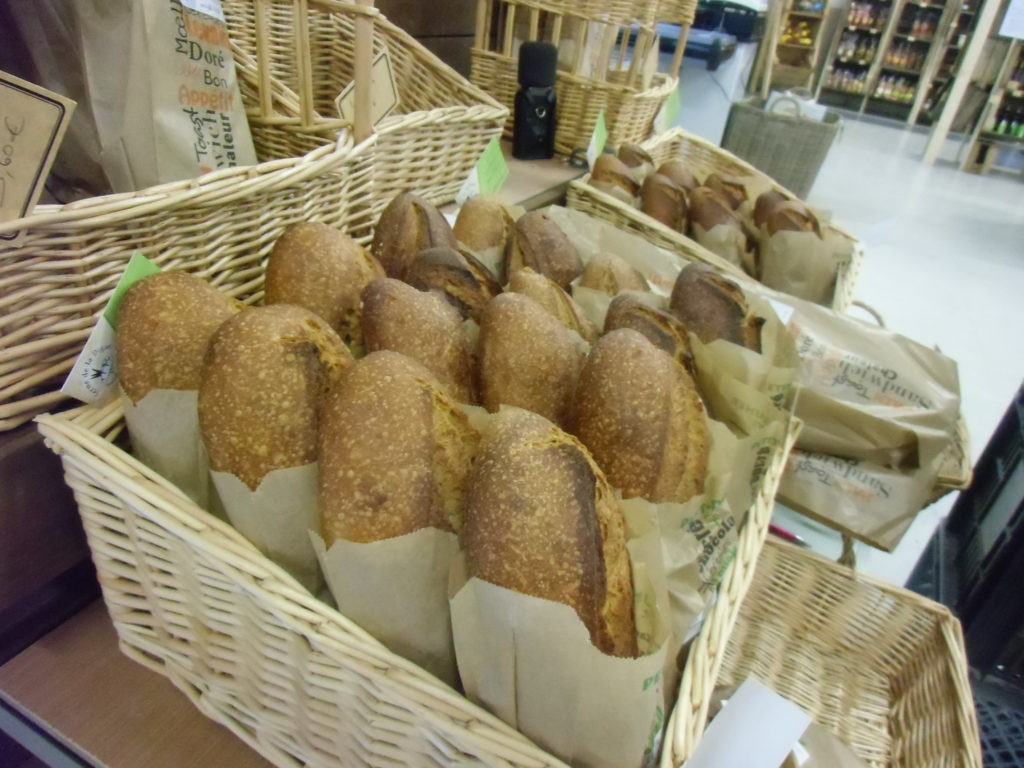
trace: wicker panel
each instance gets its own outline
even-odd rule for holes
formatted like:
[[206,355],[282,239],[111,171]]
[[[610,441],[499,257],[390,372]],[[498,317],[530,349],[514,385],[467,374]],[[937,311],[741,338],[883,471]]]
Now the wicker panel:
[[[771,539],[765,545],[725,653],[718,685],[735,685],[752,674],[795,703],[836,734],[873,768],[982,768],[979,739],[959,622],[943,607],[913,593],[862,577],[839,565]],[[691,753],[691,743],[677,742],[677,758]]]
[[638,24],[647,26],[657,20],[658,3],[653,3],[642,0],[512,0],[512,4],[524,8],[589,20],[620,25]]
[[300,159],[272,161],[255,167],[226,169],[193,180],[168,184],[133,193],[105,196],[63,206],[38,206],[30,217],[0,225],[0,231],[26,231],[21,246],[0,246],[0,429],[11,429],[63,399],[54,390],[69,370],[134,250],[140,250],[163,268],[181,269],[198,275],[232,295],[251,302],[262,296],[262,263],[277,237],[290,222],[319,220],[366,239],[374,218],[370,207],[375,141],[354,147],[347,134],[336,145],[323,147]]
[[659,0],[656,12],[656,22],[676,24],[687,27],[691,26],[695,18],[698,4],[697,0]]

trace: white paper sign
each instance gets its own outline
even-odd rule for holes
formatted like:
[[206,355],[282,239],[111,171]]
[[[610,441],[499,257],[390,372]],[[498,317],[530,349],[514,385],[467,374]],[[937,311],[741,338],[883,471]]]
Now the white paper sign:
[[181,0],[182,5],[194,11],[217,19],[222,22],[226,23],[221,5],[220,0]]
[[[375,126],[394,111],[399,103],[399,96],[389,52],[385,50],[379,53],[373,63],[371,73],[371,122]],[[334,102],[340,119],[353,122],[355,114],[355,82],[351,81],[341,92]]]

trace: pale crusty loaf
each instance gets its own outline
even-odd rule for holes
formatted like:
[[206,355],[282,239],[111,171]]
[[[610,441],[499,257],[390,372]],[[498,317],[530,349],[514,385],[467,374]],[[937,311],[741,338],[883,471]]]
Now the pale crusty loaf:
[[765,320],[750,312],[743,292],[736,284],[723,277],[708,266],[698,263],[691,263],[679,273],[670,298],[670,310],[681,320],[688,330],[695,333],[705,344],[720,338],[760,352],[760,330]]
[[604,334],[622,328],[629,328],[642,334],[653,344],[664,351],[690,372],[695,371],[688,331],[678,318],[654,304],[653,294],[623,293],[615,298],[610,304],[605,319]]
[[371,542],[403,535],[428,527],[457,533],[462,526],[467,481],[479,436],[430,372],[419,363],[394,351],[378,351],[355,363],[328,395],[324,406],[320,444],[320,506],[323,534],[328,547],[339,539],[357,542]]
[[194,390],[199,388],[203,358],[212,337],[219,327],[242,308],[242,304],[222,293],[202,279],[183,272],[169,271],[148,276],[134,284],[124,295],[119,308],[116,341],[119,380],[126,395],[136,403],[153,389]]
[[362,335],[360,319],[360,299],[362,291],[369,282],[384,275],[384,269],[366,250],[347,235],[334,228],[319,222],[304,222],[290,225],[276,241],[267,262],[265,282],[265,300],[267,304],[291,304],[303,307],[320,316],[357,352],[362,350]]
[[483,251],[492,248],[498,248],[503,251],[511,235],[515,222],[508,208],[498,200],[484,196],[475,196],[466,201],[459,210],[453,229],[456,240],[474,251]]
[[565,424],[568,418],[572,397],[584,359],[583,343],[529,297],[514,293],[504,293],[492,300],[482,315],[479,344],[479,377],[482,404],[493,413],[503,404],[516,406],[536,412],[558,424]]
[[489,300],[501,292],[501,286],[487,268],[468,251],[438,247],[424,250],[416,256],[406,274],[406,282],[420,290],[438,292],[465,317],[477,320]]
[[272,470],[304,465],[316,461],[321,407],[325,394],[353,360],[346,346],[323,319],[300,307],[281,304],[246,309],[222,325],[213,338],[204,361],[198,400],[200,427],[212,469],[233,474],[254,490]]
[[579,305],[561,288],[550,279],[526,267],[512,274],[508,287],[509,291],[529,296],[567,328],[576,332],[590,343],[598,338],[598,331]]
[[476,401],[473,383],[473,361],[470,337],[459,312],[437,293],[420,291],[400,281],[389,278],[381,278],[369,284],[363,292],[363,326],[368,351],[390,350],[404,354],[419,362],[430,370],[450,395],[460,402],[472,403]]
[[571,281],[583,272],[583,265],[578,253],[566,235],[556,223],[542,212],[532,211],[522,216],[516,223],[513,236],[507,246],[503,266],[503,281],[507,282],[514,272],[524,267],[530,267],[535,271],[548,277],[565,290],[569,290]]
[[609,154],[601,154],[595,161],[589,180],[590,185],[632,205],[640,190],[640,185],[632,169],[616,156]]
[[371,248],[372,252],[390,277],[404,279],[406,271],[416,255],[426,248],[443,246],[453,248],[457,246],[454,234],[446,219],[435,207],[421,197],[410,192],[404,192],[395,197],[383,211],[377,223]]
[[574,406],[573,433],[586,445],[612,485],[622,490],[624,497],[642,497],[654,502],[684,502],[703,490],[709,441],[703,405],[695,384],[683,367],[637,332],[630,329],[618,329],[603,336],[593,348],[581,375]]
[[649,286],[643,275],[635,268],[623,259],[613,254],[603,253],[592,257],[586,265],[578,284],[581,287],[597,290],[607,294],[613,296],[625,291],[649,291]]
[[485,435],[470,478],[465,525],[461,537],[469,575],[521,593],[565,604],[573,608],[589,631],[592,644],[607,655],[637,657],[631,565],[625,543],[625,523],[611,488],[583,445],[539,415],[511,407],[498,414]]

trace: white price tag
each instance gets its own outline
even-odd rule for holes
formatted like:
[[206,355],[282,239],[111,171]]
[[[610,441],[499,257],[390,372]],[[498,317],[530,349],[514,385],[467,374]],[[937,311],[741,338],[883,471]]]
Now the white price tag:
[[214,18],[226,24],[226,22],[221,5],[220,0],[181,0],[182,5],[191,10]]

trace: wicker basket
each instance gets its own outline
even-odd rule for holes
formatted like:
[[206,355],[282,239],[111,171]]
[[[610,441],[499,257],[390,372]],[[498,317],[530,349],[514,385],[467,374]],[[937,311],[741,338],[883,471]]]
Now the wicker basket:
[[297,156],[330,141],[344,123],[338,119],[334,100],[353,79],[358,20],[372,18],[372,56],[388,51],[399,96],[398,110],[374,127],[379,135],[373,194],[377,212],[397,193],[413,189],[438,206],[452,201],[491,138],[499,135],[508,111],[441,61],[409,35],[372,8],[331,0],[222,0],[235,55],[241,90],[259,158]]
[[[838,113],[829,110],[823,122],[765,111],[762,100],[732,103],[722,139],[722,147],[732,152],[774,179],[802,199],[808,195],[839,129],[840,119]],[[779,72],[783,78],[786,72]]]
[[[664,225],[635,208],[589,185],[588,177],[570,184],[567,196],[569,206],[610,222],[625,230],[639,234],[655,244],[694,260],[704,261],[726,273],[749,279],[740,269],[679,232]],[[715,171],[730,176],[757,179],[762,186],[775,188],[791,197],[795,195],[746,162],[698,137],[677,127],[642,144],[658,165],[670,159],[682,160],[700,177]],[[863,258],[863,250],[855,238],[834,225],[829,225],[830,229],[854,242],[853,254],[849,264],[841,264],[831,307],[845,312],[852,303],[855,285]]]
[[319,220],[366,238],[374,221],[370,206],[375,138],[356,146],[347,132],[328,145],[297,159],[285,159],[209,173],[198,179],[167,184],[136,192],[105,196],[61,206],[38,205],[29,217],[0,224],[0,232],[24,231],[20,246],[0,245],[0,429],[11,429],[59,402],[64,396],[55,391],[75,360],[134,250],[138,249],[162,267],[188,270],[241,300],[254,301],[262,295],[263,260],[285,226],[300,220]]
[[[852,570],[784,543],[768,540],[762,550],[752,582],[727,645],[717,684],[730,687],[753,675],[805,710],[815,721],[831,730],[873,768],[982,768],[979,737],[960,624],[944,607],[913,593],[855,574]],[[675,728],[674,761],[680,761],[692,754],[701,731]]]
[[[88,406],[58,415],[39,416],[39,427],[49,446],[62,456],[66,478],[76,497],[103,593],[125,654],[168,678],[208,716],[223,724],[267,758],[280,766],[396,765],[445,766],[454,764],[533,768],[563,764],[408,661],[398,657],[337,612],[314,599],[287,574],[266,559],[236,531],[195,506],[185,495],[112,443],[124,427],[119,402],[103,408]],[[739,531],[738,552],[688,657],[675,712],[676,727],[700,732],[714,680],[720,657],[766,533],[774,493],[796,431],[795,422],[785,445],[772,454],[760,491]],[[662,765],[672,766],[667,750]]]

